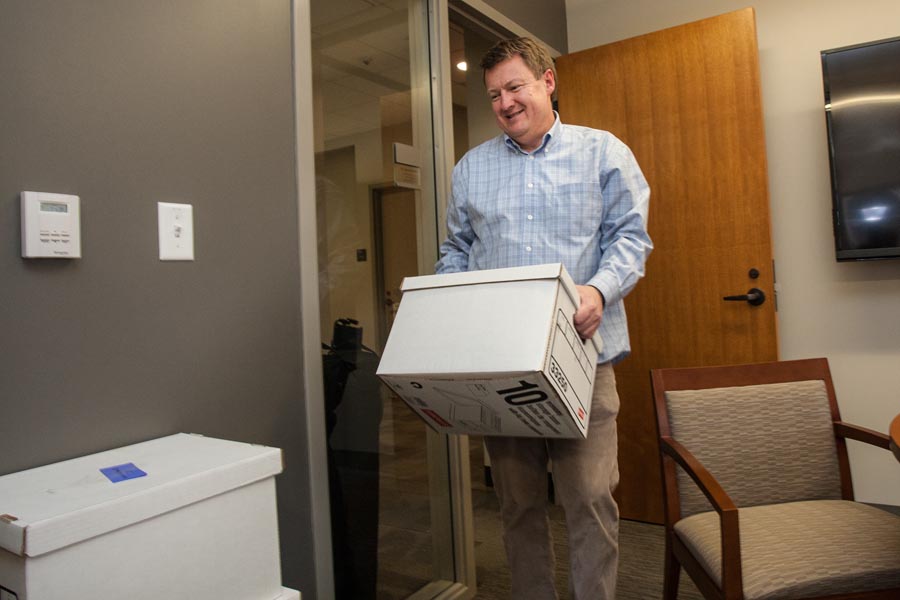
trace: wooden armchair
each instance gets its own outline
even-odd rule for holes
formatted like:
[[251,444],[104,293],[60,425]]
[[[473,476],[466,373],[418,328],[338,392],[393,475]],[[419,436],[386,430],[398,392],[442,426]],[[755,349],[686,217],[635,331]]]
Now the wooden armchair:
[[900,599],[900,516],[854,501],[845,438],[888,449],[887,435],[841,422],[827,360],[815,359],[749,365],[652,370],[651,374],[660,443],[665,506],[666,544],[664,600],[676,600],[682,566],[707,599],[739,600],[836,599]]

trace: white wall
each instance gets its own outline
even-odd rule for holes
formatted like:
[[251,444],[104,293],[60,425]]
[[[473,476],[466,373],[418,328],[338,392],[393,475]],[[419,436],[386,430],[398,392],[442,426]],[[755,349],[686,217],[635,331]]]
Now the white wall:
[[[859,263],[837,263],[834,258],[829,171],[819,51],[900,35],[900,3],[895,0],[760,0],[753,5],[756,10],[769,167],[773,243],[778,283],[780,355],[784,359],[824,356],[829,358],[843,419],[886,433],[891,418],[900,411],[900,260]],[[746,7],[747,3],[733,0],[631,0],[627,3],[608,0],[566,0],[570,52],[576,51]],[[857,500],[900,506],[900,467],[888,452],[851,443],[850,451]]]

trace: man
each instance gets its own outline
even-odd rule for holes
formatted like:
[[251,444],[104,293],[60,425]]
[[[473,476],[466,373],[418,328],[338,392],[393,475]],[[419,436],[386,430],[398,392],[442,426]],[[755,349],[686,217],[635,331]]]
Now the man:
[[599,329],[605,346],[598,360],[588,436],[585,440],[485,437],[504,528],[504,542],[512,575],[512,597],[518,600],[555,599],[554,560],[547,509],[547,465],[550,460],[556,494],[566,513],[571,567],[570,586],[577,600],[614,600],[618,552],[618,508],[611,494],[618,483],[616,420],[619,404],[612,365],[629,354],[630,348],[622,299],[643,275],[645,260],[653,247],[646,230],[649,188],[629,148],[607,132],[562,124],[551,105],[557,77],[548,53],[531,39],[518,38],[497,43],[481,60],[485,84],[501,135],[469,151],[454,168],[446,234],[436,271],[440,273],[562,262],[578,285],[581,304],[574,317],[575,328],[585,340]]

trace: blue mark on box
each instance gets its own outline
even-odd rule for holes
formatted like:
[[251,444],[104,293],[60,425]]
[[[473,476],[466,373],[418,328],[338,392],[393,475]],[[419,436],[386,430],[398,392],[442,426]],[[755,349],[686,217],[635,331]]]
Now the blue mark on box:
[[147,473],[143,471],[132,463],[127,463],[99,469],[112,483],[116,483],[127,480],[142,477],[147,475]]

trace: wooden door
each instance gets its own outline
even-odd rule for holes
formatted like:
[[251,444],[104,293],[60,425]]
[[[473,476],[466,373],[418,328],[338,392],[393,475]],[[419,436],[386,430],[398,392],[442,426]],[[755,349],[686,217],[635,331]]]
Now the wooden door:
[[[712,365],[777,360],[773,261],[770,241],[766,159],[754,12],[747,9],[575,53],[558,59],[560,115],[563,121],[611,131],[631,147],[651,186],[649,230],[655,245],[644,279],[626,300],[633,354],[615,368],[622,405],[619,418],[620,508],[622,517],[662,523],[662,495],[656,428],[648,376],[650,368]],[[742,301],[723,301],[724,296],[746,294],[752,287],[763,291],[767,300],[757,307]]]
[[378,274],[377,291],[381,305],[379,309],[379,350],[383,349],[395,316],[401,298],[400,287],[404,277],[419,275],[419,268],[416,241],[417,235],[416,192],[411,189],[396,187],[386,187],[373,190],[376,239],[376,269]]

